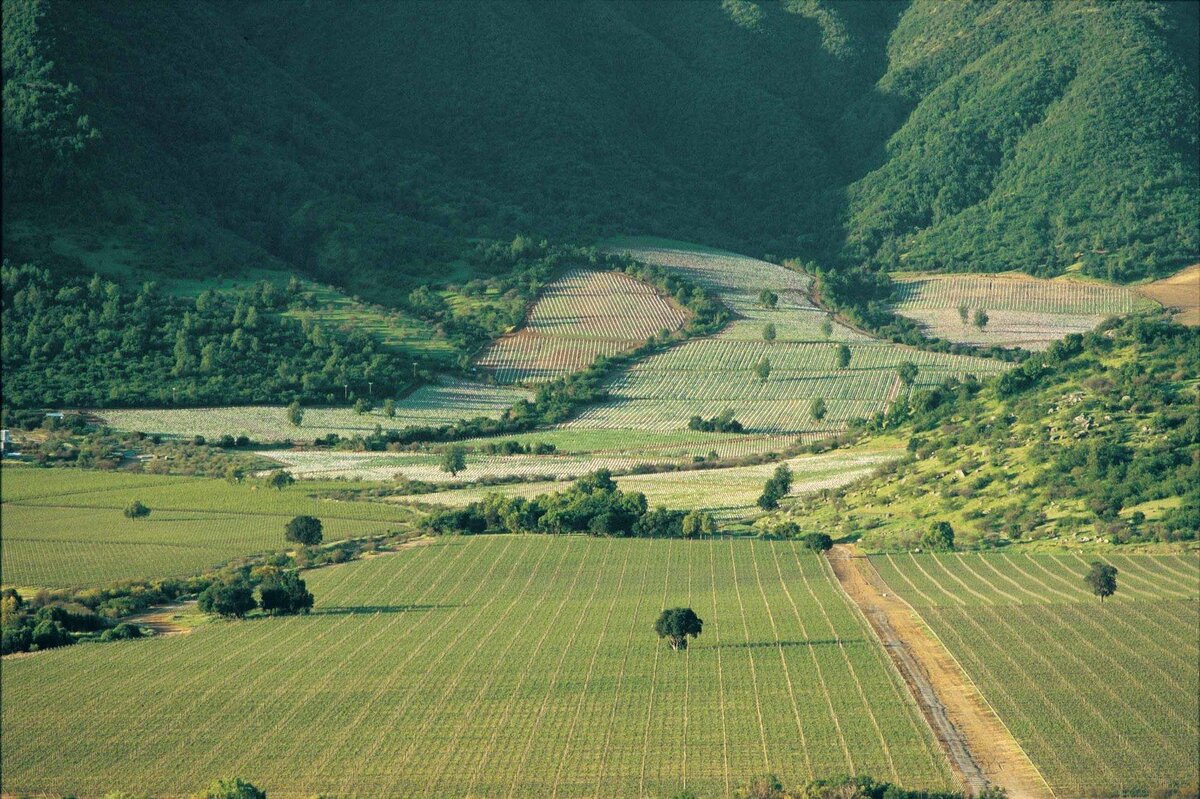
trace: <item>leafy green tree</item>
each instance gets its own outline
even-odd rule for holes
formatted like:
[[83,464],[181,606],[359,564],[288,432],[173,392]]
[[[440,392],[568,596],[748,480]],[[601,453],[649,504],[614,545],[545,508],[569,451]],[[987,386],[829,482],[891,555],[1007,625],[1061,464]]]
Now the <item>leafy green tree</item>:
[[955,542],[954,530],[948,521],[935,521],[920,541],[925,549],[932,551],[953,551]]
[[766,382],[770,375],[771,371],[771,363],[769,359],[764,356],[754,366],[752,371],[755,377],[761,382]]
[[73,644],[74,639],[61,622],[48,619],[43,619],[33,627],[30,640],[31,648],[42,650]]
[[667,639],[672,649],[676,651],[688,649],[688,637],[694,638],[702,633],[703,622],[691,608],[670,608],[662,611],[655,623],[654,630],[660,639]]
[[984,309],[980,308],[975,310],[973,317],[973,323],[978,329],[982,331],[988,323],[990,318]]
[[758,506],[764,510],[773,510],[779,507],[779,501],[788,494],[792,481],[792,473],[787,464],[782,464],[776,468],[771,478],[766,481],[763,492],[757,500]]
[[192,799],[267,799],[267,794],[250,783],[237,778],[215,780],[203,791],[193,794]]
[[844,344],[840,344],[837,348],[836,355],[836,364],[839,369],[844,369],[850,364],[851,358],[851,352],[848,346]]
[[804,536],[802,540],[805,547],[815,551],[826,551],[832,548],[833,544],[833,540],[828,534],[822,533],[809,533]]
[[821,323],[820,330],[824,338],[828,340],[831,336],[833,331],[833,324],[830,318],[826,317]]
[[897,369],[897,374],[901,382],[904,386],[909,387],[913,385],[919,373],[918,367],[912,361],[904,361]]
[[280,615],[301,613],[306,614],[312,609],[314,598],[307,588],[305,581],[301,579],[296,571],[285,571],[267,578],[260,587],[261,607],[265,612],[274,615]]
[[372,409],[370,402],[363,398],[360,398],[355,401],[353,408],[355,412],[360,415],[367,413]]
[[296,427],[301,427],[304,416],[304,411],[297,399],[287,406],[287,417],[290,423]]
[[769,343],[775,342],[777,334],[775,325],[773,323],[769,323],[763,326],[762,334],[763,340]]
[[969,321],[969,307],[964,303],[958,305],[957,309],[961,324],[966,325]]
[[759,299],[759,303],[763,308],[772,309],[776,308],[778,301],[778,295],[768,289],[764,289],[760,292]]
[[307,546],[311,546],[321,543],[323,536],[323,528],[321,520],[309,515],[301,515],[295,517],[285,525],[285,540]]
[[126,518],[132,519],[136,519],[148,517],[151,513],[151,509],[145,505],[139,500],[135,499],[128,505],[124,509],[123,513]]
[[440,466],[441,471],[448,473],[455,476],[466,468],[466,448],[462,445],[455,444],[447,447],[444,452]]
[[283,470],[276,470],[271,473],[267,479],[268,486],[279,491],[294,484],[295,480],[293,476],[288,472]]
[[714,535],[717,530],[717,524],[715,519],[710,513],[696,509],[692,509],[683,517],[681,530],[683,538],[697,538]]
[[383,412],[386,418],[395,418],[396,414],[396,404],[394,400],[388,397],[383,404]]
[[1117,581],[1118,569],[1112,565],[1097,561],[1090,563],[1090,570],[1084,578],[1085,582],[1102,603],[1106,597],[1113,595],[1117,589]]
[[825,400],[820,397],[815,397],[810,404],[810,414],[813,419],[819,421],[826,417],[827,411]]
[[198,596],[198,607],[202,612],[217,614],[226,617],[241,618],[256,607],[253,588],[243,579],[239,577],[230,580],[214,582]]

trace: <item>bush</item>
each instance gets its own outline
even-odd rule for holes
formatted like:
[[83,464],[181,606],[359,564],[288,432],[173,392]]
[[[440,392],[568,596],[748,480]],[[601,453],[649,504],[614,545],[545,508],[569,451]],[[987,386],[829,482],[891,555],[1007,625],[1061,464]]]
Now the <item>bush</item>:
[[266,799],[267,794],[250,783],[237,778],[213,781],[206,790],[194,794],[192,799]]
[[811,533],[804,536],[802,540],[804,545],[811,550],[821,552],[831,549],[833,545],[833,541],[831,537],[824,533]]
[[131,519],[145,518],[150,515],[151,511],[148,507],[138,500],[133,500],[123,511],[125,517]]

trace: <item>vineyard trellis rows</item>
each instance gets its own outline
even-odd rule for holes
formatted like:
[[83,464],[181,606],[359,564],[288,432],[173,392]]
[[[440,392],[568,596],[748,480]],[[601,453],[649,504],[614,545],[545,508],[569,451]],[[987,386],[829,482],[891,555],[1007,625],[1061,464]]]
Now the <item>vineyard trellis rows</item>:
[[1060,797],[1143,793],[1174,782],[1196,781],[1200,732],[1200,647],[1195,631],[1200,624],[1200,560],[1194,555],[1103,555],[1120,570],[1117,594],[1101,605],[1082,582],[1091,559],[1078,554],[878,555],[871,560],[888,584],[911,603],[975,681]]
[[575,269],[550,282],[541,292],[529,311],[522,329],[493,342],[476,361],[476,367],[487,371],[501,384],[545,381],[588,367],[599,355],[612,356],[635,348],[663,330],[675,331],[687,321],[687,312],[649,286],[619,272]]
[[[1149,303],[1129,288],[1071,281],[1008,276],[956,275],[952,276],[899,276],[895,278],[897,312],[920,323],[932,335],[955,342],[988,346],[992,345],[1040,350],[1069,334],[1088,332],[1110,316],[1127,314]],[[977,309],[985,310],[990,318],[983,330],[960,318],[957,308],[966,306],[970,315]]]
[[532,394],[522,389],[447,379],[440,383],[422,386],[396,403],[396,415],[390,418],[383,411],[380,397],[372,410],[360,414],[351,408],[305,407],[302,425],[298,427],[290,423],[285,408],[280,406],[236,406],[216,408],[170,409],[107,409],[94,412],[115,429],[176,436],[201,435],[211,439],[224,435],[245,435],[260,443],[319,438],[334,433],[344,437],[370,435],[378,425],[384,429],[397,429],[409,426],[440,425],[481,416],[496,418],[518,401],[531,398]]
[[[118,580],[193,574],[234,557],[283,548],[283,525],[297,514],[312,514],[322,518],[325,540],[332,541],[406,528],[415,517],[408,509],[377,503],[339,503],[315,499],[295,488],[281,493],[210,480],[115,473],[89,473],[74,469],[3,468],[0,565],[5,585],[58,587],[102,584]],[[153,510],[147,519],[126,519],[121,510],[136,498]]]
[[[825,560],[788,542],[603,540],[541,536],[487,536],[450,540],[305,575],[319,602],[312,616],[206,625],[186,636],[53,651],[5,665],[3,788],[5,792],[140,790],[171,793],[189,790],[213,774],[239,772],[270,792],[316,791],[360,795],[472,795],[483,797],[626,797],[675,793],[683,787],[718,796],[766,769],[795,779],[840,772],[868,773],[916,787],[951,788],[949,768],[877,641],[837,587]],[[669,652],[649,631],[658,608],[687,602],[708,624],[686,654]],[[85,735],[71,734],[80,712],[95,720]]]

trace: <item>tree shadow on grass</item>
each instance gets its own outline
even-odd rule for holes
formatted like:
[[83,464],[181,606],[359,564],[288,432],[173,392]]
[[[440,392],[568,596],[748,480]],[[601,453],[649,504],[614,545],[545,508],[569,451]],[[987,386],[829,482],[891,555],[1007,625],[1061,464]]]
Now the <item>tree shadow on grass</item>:
[[313,610],[311,615],[371,615],[379,613],[393,613],[414,612],[455,608],[460,606],[455,604],[409,604],[405,605],[374,605],[325,607]]

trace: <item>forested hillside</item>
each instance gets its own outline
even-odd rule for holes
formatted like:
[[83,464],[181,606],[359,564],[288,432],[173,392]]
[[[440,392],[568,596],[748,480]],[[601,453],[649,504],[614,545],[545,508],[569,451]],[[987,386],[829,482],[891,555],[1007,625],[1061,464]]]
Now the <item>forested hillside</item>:
[[253,266],[292,270],[398,305],[416,283],[468,278],[475,270],[461,256],[480,239],[508,241],[521,232],[580,244],[611,233],[659,234],[826,264],[961,270],[1019,269],[1050,275],[1077,263],[1090,274],[1126,280],[1170,271],[1197,256],[1197,17],[1195,4],[858,2],[819,0],[692,2],[305,4],[271,2],[85,3],[4,0],[4,253],[9,260],[141,280],[153,276],[234,274]]

